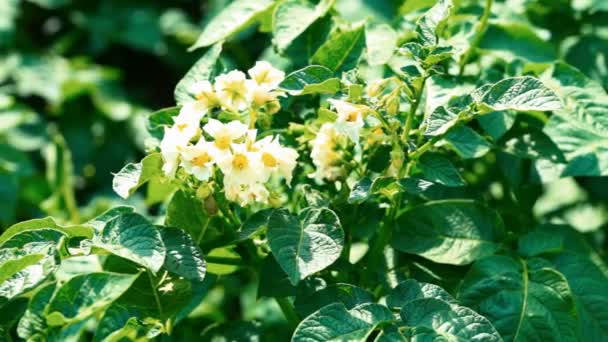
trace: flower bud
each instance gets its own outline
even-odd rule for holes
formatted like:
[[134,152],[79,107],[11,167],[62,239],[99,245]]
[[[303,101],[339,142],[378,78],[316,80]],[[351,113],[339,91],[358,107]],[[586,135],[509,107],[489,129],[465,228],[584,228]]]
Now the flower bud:
[[202,200],[203,200],[207,198],[211,195],[213,191],[209,184],[207,183],[205,183],[199,187],[196,192],[196,197]]
[[218,208],[217,203],[214,198],[213,196],[209,196],[204,200],[203,204],[203,208],[208,215],[211,216],[215,216],[218,212]]

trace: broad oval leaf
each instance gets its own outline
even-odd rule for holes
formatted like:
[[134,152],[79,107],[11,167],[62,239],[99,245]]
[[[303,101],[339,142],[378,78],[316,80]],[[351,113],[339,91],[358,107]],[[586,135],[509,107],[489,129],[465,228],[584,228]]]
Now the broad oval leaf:
[[19,321],[17,328],[17,333],[20,338],[27,339],[31,338],[38,334],[43,333],[47,328],[44,313],[45,315],[45,310],[48,304],[51,300],[56,288],[56,283],[51,283],[38,289],[31,298],[28,304],[28,307],[26,311]]
[[272,253],[281,267],[287,274],[292,284],[296,284],[301,280],[312,274],[324,269],[338,259],[342,251],[344,242],[344,233],[341,227],[339,219],[333,211],[325,208],[305,208],[297,217],[292,215],[287,210],[276,210],[270,217],[268,223],[268,239]]
[[392,309],[399,309],[408,303],[415,300],[425,298],[433,298],[442,300],[450,304],[457,304],[456,300],[447,292],[439,286],[432,284],[419,282],[413,279],[409,279],[400,283],[388,293],[386,300],[387,306]]
[[365,341],[368,336],[380,323],[393,321],[394,317],[391,311],[387,308],[379,304],[369,303],[360,305],[348,310],[344,304],[340,303],[334,303],[324,307],[304,319],[297,327],[292,338],[292,342],[298,342],[302,341],[311,342],[317,341],[321,342],[330,341]]
[[536,78],[526,76],[524,77],[516,77],[504,79],[490,86],[483,96],[480,101],[483,105],[489,107],[493,111],[507,110],[526,111],[547,111],[556,110],[562,108],[561,102],[555,93]]
[[116,255],[132,261],[145,267],[153,272],[157,272],[162,266],[165,260],[166,250],[159,232],[157,228],[142,216],[134,213],[130,213],[116,217],[108,222],[104,228],[100,236],[93,239],[93,246],[104,249]]
[[339,79],[335,77],[333,71],[321,65],[311,65],[293,72],[286,76],[282,83],[280,84],[280,88],[284,89],[292,95],[325,94],[333,94],[340,90],[341,83]]
[[466,185],[457,168],[453,165],[449,159],[440,154],[434,153],[424,153],[419,160],[419,166],[423,174],[424,178],[432,182],[451,187],[458,187]]
[[179,276],[192,280],[203,281],[206,273],[206,265],[201,251],[191,236],[181,229],[164,227],[160,229],[163,242],[166,249],[166,255],[164,263],[165,269]]
[[275,1],[271,0],[236,0],[227,6],[217,15],[211,19],[195,43],[189,50],[193,50],[202,47],[209,46],[223,40],[244,29],[255,22],[260,14],[269,9],[274,5]]
[[419,255],[435,262],[448,264],[463,265],[492,254],[499,248],[503,233],[503,221],[496,211],[476,202],[467,200],[446,200],[431,202],[415,207],[407,211],[398,218],[396,229],[393,235],[392,245],[399,251]]
[[115,192],[120,196],[125,199],[135,192],[138,188],[150,180],[154,177],[158,177],[163,175],[162,170],[163,161],[160,153],[152,153],[143,158],[140,163],[130,163],[126,165],[117,173],[114,176],[112,185]]
[[430,46],[437,45],[438,41],[438,34],[446,20],[448,18],[453,7],[452,0],[438,0],[436,4],[423,15],[418,21],[416,25],[416,33],[418,34],[418,38],[421,43],[426,46]]
[[81,225],[75,226],[62,226],[56,223],[54,219],[49,217],[41,219],[34,219],[18,223],[5,230],[0,237],[0,246],[3,246],[4,243],[16,235],[26,232],[33,232],[37,230],[54,230],[62,233],[70,237],[79,237],[92,238],[94,230],[90,227]]
[[490,151],[491,147],[490,143],[475,131],[467,126],[459,126],[448,131],[444,138],[444,139],[457,154],[464,159],[472,159],[481,157]]
[[318,49],[311,58],[311,63],[322,65],[336,72],[348,70],[354,68],[358,63],[365,47],[365,27],[362,23],[353,27],[335,31]]
[[600,84],[588,78],[575,68],[563,63],[557,63],[546,73],[545,78],[552,89],[554,89],[565,102],[565,108],[556,111],[544,128],[545,133],[551,138],[564,153],[569,163],[561,176],[608,176],[608,95]]
[[426,340],[473,341],[502,342],[501,336],[487,319],[468,308],[456,305],[452,305],[439,299],[431,298],[421,298],[406,303],[401,309],[401,317],[405,325],[409,327],[404,334],[412,338],[412,340]]
[[47,324],[52,326],[59,325],[63,325],[67,322],[74,322],[82,320],[94,314],[108,306],[122,295],[134,282],[138,275],[130,275],[114,273],[99,272],[81,275],[73,277],[59,288],[48,305],[47,312]]
[[273,31],[273,42],[280,52],[284,50],[311,25],[318,19],[326,14],[329,9],[333,6],[334,0],[322,0],[316,6],[308,1],[296,0],[289,0],[279,4],[274,12]]
[[575,341],[577,324],[574,304],[569,286],[563,275],[555,269],[548,266],[548,262],[538,259],[522,259],[503,256],[492,256],[475,263],[463,281],[459,293],[459,298],[464,304],[473,308],[492,321],[496,328],[507,341],[527,341],[532,340],[555,341]]

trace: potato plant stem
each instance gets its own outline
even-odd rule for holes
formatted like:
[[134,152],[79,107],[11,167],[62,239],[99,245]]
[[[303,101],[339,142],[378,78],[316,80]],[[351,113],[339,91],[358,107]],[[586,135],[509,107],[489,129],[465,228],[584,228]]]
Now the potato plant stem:
[[485,2],[484,11],[478,25],[476,27],[473,38],[469,47],[465,53],[462,56],[459,62],[460,66],[459,75],[462,75],[465,67],[472,54],[476,48],[480,43],[487,29],[488,24],[492,6],[494,0],[486,0]]
[[277,303],[281,309],[286,319],[293,329],[296,328],[300,321],[298,316],[293,305],[288,298],[284,297],[274,297]]

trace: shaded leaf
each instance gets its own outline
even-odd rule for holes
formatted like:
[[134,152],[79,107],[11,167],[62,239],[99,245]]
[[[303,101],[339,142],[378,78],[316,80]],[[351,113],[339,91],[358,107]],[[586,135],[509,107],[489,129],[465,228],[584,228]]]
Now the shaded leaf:
[[255,22],[260,14],[266,11],[274,5],[274,1],[270,0],[236,0],[227,6],[209,22],[200,35],[198,39],[190,49],[191,50],[202,47],[206,47],[226,39],[238,32],[246,28]]
[[439,263],[459,265],[467,264],[494,253],[499,247],[503,232],[503,223],[498,213],[481,204],[472,201],[462,200],[445,200],[431,202],[415,207],[407,211],[398,218],[392,244],[396,249],[407,253],[416,254]]
[[296,284],[301,280],[312,274],[322,270],[338,259],[342,250],[344,242],[344,234],[338,218],[334,212],[325,208],[306,208],[297,217],[290,214],[285,210],[276,210],[270,217],[268,223],[268,241],[274,256],[281,267],[287,274],[292,284]]

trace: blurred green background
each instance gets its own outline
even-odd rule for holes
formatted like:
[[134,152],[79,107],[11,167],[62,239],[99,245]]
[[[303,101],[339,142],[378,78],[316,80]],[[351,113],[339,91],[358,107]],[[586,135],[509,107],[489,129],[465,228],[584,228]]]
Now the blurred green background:
[[[174,105],[173,92],[174,86],[204,51],[186,51],[196,40],[206,22],[228,4],[229,0],[203,1],[177,0],[0,0],[0,231],[18,221],[49,215],[73,223],[84,221],[119,203],[124,204],[112,190],[112,174],[129,162],[139,161],[145,152],[147,142],[146,117],[155,110]],[[562,58],[608,88],[608,0],[496,0],[490,26],[480,46],[507,61],[504,65],[515,66],[519,63],[547,63]],[[256,303],[256,284],[246,280],[255,276],[251,270],[244,269],[236,275],[224,278],[222,286],[214,287],[192,315],[205,317],[209,322],[264,319],[268,336],[286,337],[289,332],[282,323],[282,315],[272,300],[263,299]],[[352,21],[364,19],[387,23],[406,32],[412,27],[409,17],[432,4],[434,0],[337,0],[336,9],[344,19]],[[249,28],[223,46],[222,60],[230,68],[248,69],[259,59],[268,59],[287,70],[298,67],[275,55],[271,47],[269,35]],[[608,179],[599,177],[576,179],[570,198],[562,198],[563,183],[546,189],[547,203],[554,203],[556,198],[562,199],[561,205],[568,210],[582,203],[608,203]],[[462,16],[479,16],[483,10],[483,1],[457,1]],[[159,204],[145,203],[143,196],[133,196],[128,202],[144,212],[154,213]],[[197,323],[197,329],[177,329],[178,339],[187,340],[207,326]],[[590,225],[585,216],[576,219],[581,226]],[[302,57],[294,55],[292,60],[296,65]],[[590,230],[605,224],[606,217]]]

